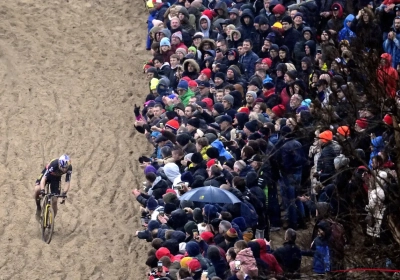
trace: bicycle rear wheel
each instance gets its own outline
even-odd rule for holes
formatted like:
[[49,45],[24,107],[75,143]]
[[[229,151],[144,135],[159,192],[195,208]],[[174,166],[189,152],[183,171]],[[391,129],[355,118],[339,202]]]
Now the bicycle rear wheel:
[[49,244],[51,240],[53,232],[54,232],[54,212],[51,206],[47,205],[48,206],[43,209],[42,221],[41,222],[42,236],[42,240],[47,243]]

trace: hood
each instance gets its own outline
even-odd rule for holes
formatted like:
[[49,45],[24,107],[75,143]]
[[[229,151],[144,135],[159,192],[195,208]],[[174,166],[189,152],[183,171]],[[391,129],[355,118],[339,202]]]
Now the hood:
[[309,40],[305,42],[305,46],[306,44],[310,49],[311,55],[314,57],[316,53],[316,45],[315,41],[311,40]]
[[323,220],[319,223],[318,223],[317,227],[322,230],[324,231],[325,235],[324,239],[329,239],[331,235],[331,227],[329,223]]
[[[242,26],[249,27],[253,27],[254,23],[254,17],[251,11],[247,9],[245,10],[244,10],[240,18],[240,22]],[[244,22],[244,17],[246,17],[246,16],[250,17],[250,21],[248,25],[247,26]]]
[[[206,16],[204,15],[200,17],[199,22],[199,27],[202,32],[209,32],[209,31],[211,27],[211,22],[209,18]],[[202,30],[201,25],[200,23],[202,19],[205,19],[207,22],[207,29],[203,29]]]
[[[184,210],[180,209],[179,209],[177,210],[176,210],[171,213],[171,217],[169,221],[173,222],[172,223],[172,225],[171,225],[174,229],[183,228],[186,223],[187,223],[188,219],[186,214]],[[170,222],[169,223],[170,225]]]
[[217,2],[214,8],[214,10],[216,10],[220,9],[224,11],[224,14],[228,13],[227,12],[227,6],[225,2],[224,1],[220,1],[218,2]]
[[162,33],[169,39],[171,38],[171,33],[169,29],[165,28],[160,31]]
[[161,245],[164,247],[168,249],[172,255],[180,254],[179,253],[179,243],[174,239],[168,239]]
[[350,14],[344,19],[344,28],[348,28],[347,26],[347,22],[352,22],[354,19],[355,18],[354,15]]
[[188,10],[184,7],[182,6],[181,8],[180,6],[179,13],[182,13],[187,21],[189,18],[189,14]]
[[210,204],[206,204],[204,207],[204,212],[205,220],[207,221],[211,221],[213,219],[218,217],[218,210],[215,206]]
[[194,257],[200,254],[200,248],[197,242],[193,241],[191,241],[186,244],[186,251],[189,257]]
[[173,239],[177,241],[179,243],[184,242],[186,238],[185,232],[184,234],[183,232],[178,230],[179,231],[174,231],[171,235],[171,239]]
[[338,18],[342,18],[343,14],[343,8],[341,4],[339,3],[334,3],[333,5],[332,3],[331,10],[335,7],[338,7]]
[[238,109],[237,108],[241,107],[242,103],[242,95],[239,91],[235,90],[233,91],[231,91],[230,94],[234,99],[233,108],[234,108]]
[[216,50],[214,49],[216,49],[216,44],[214,40],[206,38],[207,39],[203,39],[200,44],[198,50],[202,51],[203,49],[204,42],[205,43],[207,42],[210,43],[210,49]]
[[382,138],[382,136],[379,136],[373,139],[371,139],[371,143],[374,148],[375,149],[379,149],[384,147],[384,142]]
[[302,33],[303,34],[305,34],[303,33],[307,31],[310,32],[311,36],[311,38],[313,38],[313,34],[314,36],[312,29],[309,27],[307,26],[303,28]]
[[157,176],[155,180],[152,185],[152,187],[156,186],[158,182],[159,183],[162,179],[161,176]]
[[235,117],[238,123],[238,127],[239,129],[243,129],[245,124],[245,123],[249,121],[249,117],[247,113],[239,112],[240,113],[236,113]]
[[225,152],[225,149],[223,144],[220,140],[216,139],[218,140],[214,140],[211,144],[211,146],[217,149],[218,149],[219,154],[222,154],[220,153]]
[[251,241],[247,243],[247,244],[251,250],[253,254],[254,257],[256,258],[260,258],[260,246],[258,242],[254,241]]
[[385,59],[386,60],[386,64],[385,67],[390,67],[392,62],[392,57],[391,55],[387,53],[383,53],[381,56],[381,58]]
[[263,239],[256,239],[256,242],[259,244],[260,248],[260,254],[264,253],[268,253],[268,252],[270,248],[269,247],[268,249],[269,245],[267,247],[266,241]]
[[169,181],[174,182],[175,178],[179,176],[180,174],[179,167],[174,163],[167,163],[164,167],[164,172],[167,177]]
[[233,223],[237,225],[242,232],[243,232],[247,229],[245,219],[242,217],[238,217],[234,219],[233,218],[232,223]]
[[195,72],[199,73],[200,72],[200,68],[198,63],[193,59],[186,59],[183,64],[184,71],[187,72],[188,72],[188,65],[189,63],[193,65],[195,69]]

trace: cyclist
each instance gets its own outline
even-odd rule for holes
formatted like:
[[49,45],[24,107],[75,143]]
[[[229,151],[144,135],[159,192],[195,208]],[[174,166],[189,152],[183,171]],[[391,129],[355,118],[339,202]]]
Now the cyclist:
[[[60,194],[60,184],[62,175],[66,174],[64,190],[63,189],[62,195],[66,195],[70,187],[70,183],[72,172],[72,167],[70,157],[64,153],[60,158],[52,160],[43,170],[36,181],[34,192],[34,196],[36,203],[37,208],[36,215],[37,219],[39,219],[41,213],[40,196],[44,197],[45,191],[45,187],[47,181],[50,185],[50,192],[56,194]],[[57,198],[53,198],[52,202],[52,206],[54,211],[55,216],[57,212]]]

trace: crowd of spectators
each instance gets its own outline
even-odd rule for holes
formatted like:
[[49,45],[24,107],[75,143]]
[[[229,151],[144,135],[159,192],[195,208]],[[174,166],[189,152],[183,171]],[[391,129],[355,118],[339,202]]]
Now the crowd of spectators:
[[[134,105],[135,127],[154,147],[154,154],[139,157],[146,179],[142,189],[132,191],[140,205],[143,230],[136,232],[137,237],[152,243],[146,264],[150,268],[149,279],[271,279],[300,278],[303,258],[312,256],[312,273],[319,275],[331,274],[346,267],[344,257],[346,249],[361,243],[365,246],[383,246],[392,240],[385,218],[393,207],[390,198],[397,188],[395,131],[399,129],[397,111],[400,107],[399,76],[400,66],[400,7],[396,0],[370,1],[313,0],[293,1],[199,0],[149,0],[146,4],[149,12],[147,47],[154,57],[143,67],[150,91],[142,105]],[[211,186],[231,192],[241,203],[210,204],[179,199],[185,193],[204,186]],[[380,98],[370,99],[370,79],[363,67],[369,61],[378,61],[373,70],[377,88],[383,88]],[[306,229],[314,227],[308,247],[296,245],[296,237]],[[284,236],[284,244],[271,244],[272,234]],[[353,237],[356,226],[362,227],[362,236]]]

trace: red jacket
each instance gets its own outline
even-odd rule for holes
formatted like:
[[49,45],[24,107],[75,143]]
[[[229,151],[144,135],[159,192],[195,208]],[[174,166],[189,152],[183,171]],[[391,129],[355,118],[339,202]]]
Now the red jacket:
[[256,241],[260,246],[260,257],[263,261],[267,263],[271,272],[278,274],[283,274],[283,271],[276,259],[272,254],[267,253],[267,245],[264,239],[256,239]]
[[383,53],[381,56],[382,59],[385,59],[386,63],[385,65],[381,65],[377,70],[377,77],[379,81],[385,88],[386,92],[390,97],[394,98],[396,93],[397,82],[399,78],[397,70],[395,69],[391,66],[392,62],[392,57],[391,55],[387,53]]

